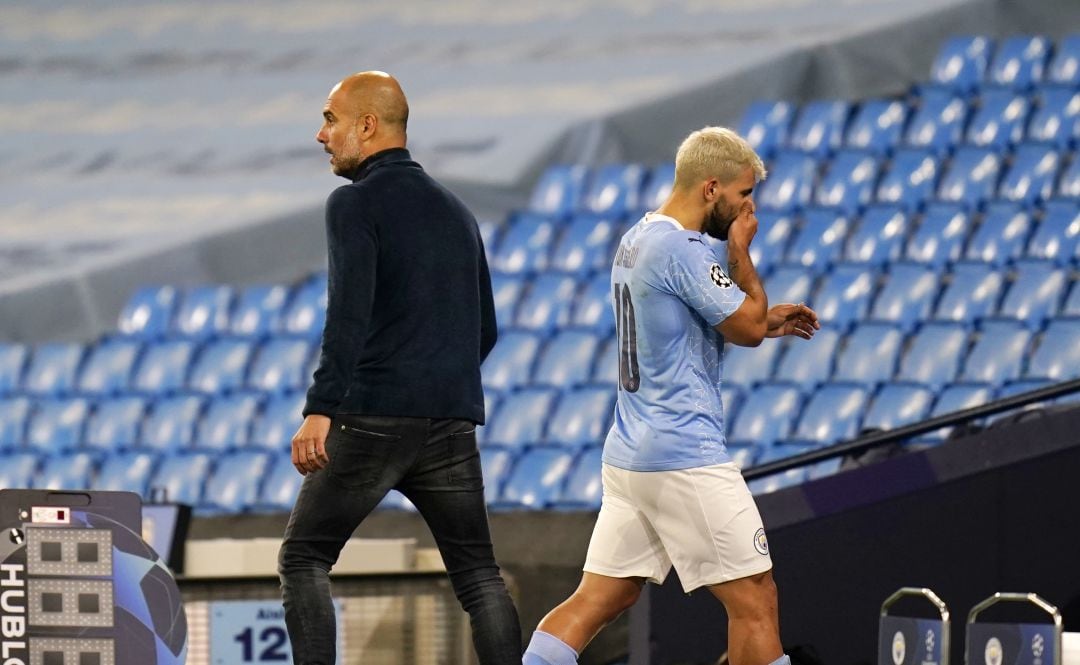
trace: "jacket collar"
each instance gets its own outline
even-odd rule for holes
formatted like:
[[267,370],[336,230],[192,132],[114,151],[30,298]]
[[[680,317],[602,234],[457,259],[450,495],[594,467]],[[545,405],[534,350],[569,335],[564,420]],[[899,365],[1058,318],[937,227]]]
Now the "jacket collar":
[[361,162],[352,178],[354,182],[358,182],[368,176],[372,170],[386,164],[403,161],[411,161],[411,156],[409,152],[406,148],[390,148],[371,155]]

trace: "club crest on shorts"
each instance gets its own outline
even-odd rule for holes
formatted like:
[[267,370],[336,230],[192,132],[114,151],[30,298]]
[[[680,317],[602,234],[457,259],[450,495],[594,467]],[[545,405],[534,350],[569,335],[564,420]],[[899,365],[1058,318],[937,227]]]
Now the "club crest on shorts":
[[714,284],[722,288],[728,288],[733,286],[733,282],[725,273],[719,264],[715,263],[710,266],[710,276]]
[[759,528],[754,535],[754,547],[761,555],[768,555],[769,551],[769,548],[765,532],[763,528]]
[[897,631],[894,636],[892,642],[892,649],[891,654],[894,665],[902,665],[906,655],[906,641],[902,631]]

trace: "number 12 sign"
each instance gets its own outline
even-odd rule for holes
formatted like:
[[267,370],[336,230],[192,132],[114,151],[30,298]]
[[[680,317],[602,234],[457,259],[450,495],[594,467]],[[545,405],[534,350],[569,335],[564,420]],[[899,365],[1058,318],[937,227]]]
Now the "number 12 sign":
[[[287,633],[281,601],[215,601],[210,604],[210,662],[215,665],[292,663],[292,652]],[[338,662],[342,653],[340,616],[342,607],[340,601],[335,600],[335,611],[338,621]]]

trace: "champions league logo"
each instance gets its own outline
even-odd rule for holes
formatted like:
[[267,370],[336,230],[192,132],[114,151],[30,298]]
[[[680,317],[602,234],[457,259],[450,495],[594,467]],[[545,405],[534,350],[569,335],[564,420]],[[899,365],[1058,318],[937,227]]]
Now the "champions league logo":
[[1045,647],[1045,642],[1043,637],[1041,634],[1037,634],[1032,638],[1031,648],[1034,659],[1033,660],[1034,665],[1041,665]]
[[891,654],[894,665],[902,665],[906,655],[906,644],[904,636],[901,631],[897,631],[893,637]]
[[710,276],[713,283],[722,288],[728,288],[733,286],[733,282],[724,272],[719,264],[713,263],[710,268]]
[[1002,665],[1003,659],[1003,651],[1001,643],[999,639],[995,637],[991,637],[988,641],[985,648],[984,655],[985,665]]
[[925,639],[925,647],[926,651],[925,660],[927,662],[934,662],[934,650],[936,641],[935,638],[935,634],[933,630],[928,630]]

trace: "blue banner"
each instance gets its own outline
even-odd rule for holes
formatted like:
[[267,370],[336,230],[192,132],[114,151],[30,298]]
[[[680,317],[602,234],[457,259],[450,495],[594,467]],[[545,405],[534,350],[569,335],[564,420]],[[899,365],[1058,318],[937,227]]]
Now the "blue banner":
[[974,623],[967,626],[967,643],[968,665],[1054,665],[1059,640],[1053,624],[1012,624]]
[[[284,610],[280,601],[213,601],[209,605],[210,627],[210,664],[223,665],[293,663],[292,653],[284,618]],[[338,663],[342,662],[341,618],[342,606],[340,601],[335,600],[335,612],[338,628]]]
[[941,664],[944,626],[942,620],[922,619],[893,616],[885,616],[880,619],[879,630],[879,652],[878,661],[879,665],[937,665]]

